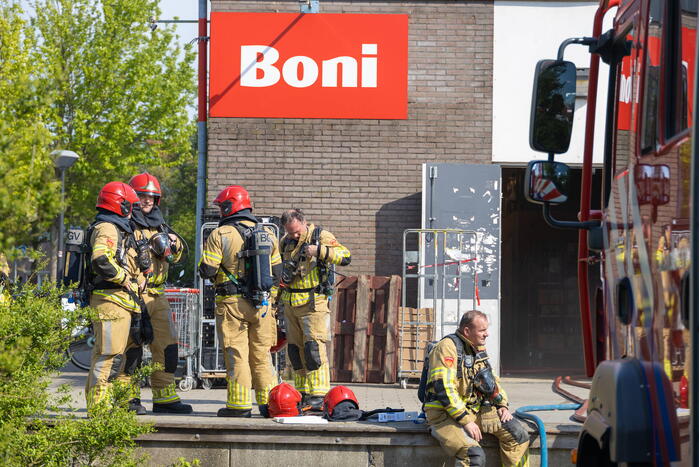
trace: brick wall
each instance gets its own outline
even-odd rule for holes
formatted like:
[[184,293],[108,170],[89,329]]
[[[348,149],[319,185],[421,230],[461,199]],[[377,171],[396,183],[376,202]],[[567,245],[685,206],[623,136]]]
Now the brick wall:
[[[402,230],[420,227],[422,162],[491,163],[493,1],[335,2],[321,0],[322,13],[396,13],[409,15],[409,37],[408,120],[237,119],[215,118],[208,122],[208,202],[227,184],[241,184],[250,191],[257,213],[275,215],[289,207],[300,207],[307,213],[310,220],[332,231],[352,252],[352,265],[342,271],[351,274],[366,273],[383,275],[401,273]],[[212,1],[212,11],[299,12],[296,1]]]

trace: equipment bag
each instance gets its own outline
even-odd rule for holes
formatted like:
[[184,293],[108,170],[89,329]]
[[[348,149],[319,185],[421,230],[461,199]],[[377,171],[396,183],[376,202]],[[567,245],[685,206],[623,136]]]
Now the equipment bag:
[[267,306],[269,302],[270,292],[274,284],[271,265],[271,256],[274,244],[272,234],[257,224],[252,227],[237,222],[235,226],[244,241],[243,248],[236,256],[245,260],[245,296],[254,302],[256,306]]
[[[422,403],[426,402],[428,385],[427,383],[430,371],[429,364],[429,355],[437,343],[438,342],[429,342],[426,351],[420,380],[418,388],[418,398]],[[464,342],[455,334],[449,334],[442,339],[450,338],[455,345],[457,352],[457,380],[463,377],[462,363],[464,359],[465,355]]]
[[85,251],[84,245],[85,239],[85,230],[77,228],[70,228],[66,237],[64,252],[64,261],[63,268],[61,272],[61,284],[66,287],[72,284],[80,284],[84,270],[83,262]]

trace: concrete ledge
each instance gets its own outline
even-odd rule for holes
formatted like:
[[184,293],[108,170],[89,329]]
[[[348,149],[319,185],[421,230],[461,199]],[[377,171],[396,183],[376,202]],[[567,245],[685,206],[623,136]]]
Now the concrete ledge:
[[[154,420],[157,431],[137,438],[137,442],[151,458],[151,465],[163,465],[173,462],[179,457],[200,459],[206,466],[265,466],[334,467],[359,465],[378,466],[416,465],[423,467],[453,464],[445,455],[437,442],[430,436],[426,426],[407,422],[382,424],[365,422],[331,423],[324,425],[286,425],[263,419],[230,420],[202,417],[185,421],[169,420],[160,417]],[[547,426],[547,441],[551,465],[570,465],[570,450],[576,447],[580,427],[576,425]],[[486,453],[488,466],[501,466],[495,437],[486,436],[482,443]],[[530,451],[530,465],[539,465],[539,438],[534,429],[529,431],[533,442]]]

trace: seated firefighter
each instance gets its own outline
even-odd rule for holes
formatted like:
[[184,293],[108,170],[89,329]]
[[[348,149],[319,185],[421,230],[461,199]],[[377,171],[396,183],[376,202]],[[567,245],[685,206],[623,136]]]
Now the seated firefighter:
[[525,429],[509,412],[507,396],[492,371],[484,345],[488,334],[488,320],[485,314],[477,310],[472,310],[465,313],[461,319],[456,333],[445,337],[435,345],[429,355],[429,375],[427,381],[424,409],[432,436],[437,439],[448,454],[455,457],[457,466],[485,466],[485,453],[479,443],[485,432],[498,438],[502,463],[506,466],[528,466],[529,436]]

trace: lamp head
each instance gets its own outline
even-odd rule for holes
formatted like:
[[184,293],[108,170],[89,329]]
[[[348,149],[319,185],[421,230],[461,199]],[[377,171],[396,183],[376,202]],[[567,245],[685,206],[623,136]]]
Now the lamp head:
[[79,158],[78,154],[72,151],[66,150],[56,150],[50,153],[54,158],[54,164],[57,169],[64,170],[70,168]]

